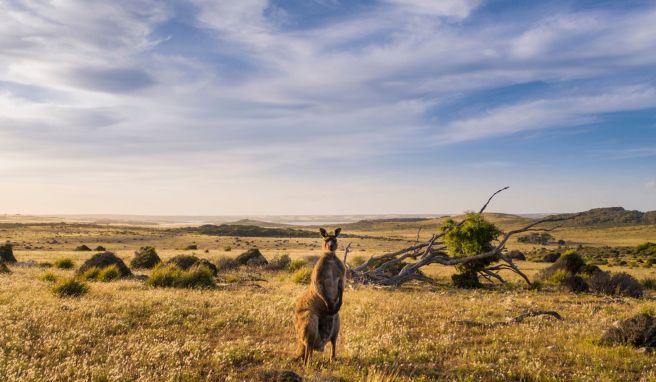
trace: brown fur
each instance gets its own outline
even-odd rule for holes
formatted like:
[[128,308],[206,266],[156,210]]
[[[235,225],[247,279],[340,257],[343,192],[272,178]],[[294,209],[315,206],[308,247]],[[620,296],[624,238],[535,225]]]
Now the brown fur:
[[322,227],[321,232],[324,242],[325,251],[313,268],[310,286],[297,299],[294,319],[298,342],[298,356],[303,358],[306,365],[314,350],[322,351],[329,340],[332,345],[331,360],[336,358],[336,342],[340,326],[340,320],[338,312],[341,307],[343,294],[345,269],[344,265],[335,254],[337,246],[336,238],[339,234],[340,229],[336,230],[334,235],[329,235]]

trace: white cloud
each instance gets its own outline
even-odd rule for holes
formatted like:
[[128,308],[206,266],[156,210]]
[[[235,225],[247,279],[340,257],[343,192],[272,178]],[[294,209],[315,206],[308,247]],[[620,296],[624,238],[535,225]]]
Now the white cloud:
[[[418,0],[391,0],[328,22],[302,28],[287,28],[284,10],[276,9],[266,0],[224,1],[194,0],[194,24],[211,34],[212,41],[203,41],[197,54],[162,50],[158,27],[175,17],[176,4],[154,0],[62,2],[23,1],[0,3],[0,150],[4,160],[0,173],[14,178],[53,179],[58,170],[88,177],[125,174],[130,182],[140,182],[144,174],[165,178],[201,179],[210,175],[217,183],[266,177],[269,172],[305,169],[331,160],[357,164],[392,154],[429,150],[434,144],[466,141],[526,131],[576,125],[594,120],[599,113],[654,107],[655,91],[649,84],[636,87],[616,74],[626,70],[640,70],[656,64],[653,10],[615,14],[600,12],[556,13],[533,20],[528,27],[505,20],[469,26],[461,22],[474,15],[481,2],[465,0],[430,1]],[[553,95],[496,104],[444,123],[431,113],[451,100],[477,91],[533,81],[564,83],[570,80],[604,80],[604,91],[563,87]]]

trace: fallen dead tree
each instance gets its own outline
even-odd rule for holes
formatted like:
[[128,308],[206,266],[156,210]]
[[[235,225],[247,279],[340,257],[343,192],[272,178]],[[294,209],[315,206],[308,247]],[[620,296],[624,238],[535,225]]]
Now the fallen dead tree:
[[[415,280],[432,283],[434,280],[424,274],[421,269],[431,264],[439,264],[449,266],[464,266],[475,263],[487,265],[476,268],[474,277],[481,277],[491,282],[495,281],[505,283],[504,278],[500,275],[500,271],[509,271],[518,275],[530,285],[531,281],[517,266],[511,257],[503,253],[506,244],[513,235],[531,231],[549,231],[559,227],[537,227],[549,223],[553,223],[575,218],[583,214],[574,215],[554,217],[537,220],[521,228],[508,231],[502,235],[497,244],[482,252],[474,255],[464,256],[454,256],[449,254],[449,249],[445,238],[452,230],[461,228],[467,219],[457,222],[453,222],[442,228],[442,232],[433,234],[427,242],[419,242],[419,231],[414,244],[406,248],[390,253],[371,257],[363,264],[353,268],[347,267],[347,276],[351,282],[358,284],[369,284],[385,286],[397,286],[410,281]],[[469,214],[480,217],[495,196],[510,187],[505,187],[493,193],[477,214]],[[350,243],[344,250],[344,261],[345,265],[350,247]]]

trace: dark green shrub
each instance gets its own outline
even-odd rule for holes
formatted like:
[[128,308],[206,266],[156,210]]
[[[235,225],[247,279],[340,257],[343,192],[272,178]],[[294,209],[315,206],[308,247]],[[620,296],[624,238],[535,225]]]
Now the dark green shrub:
[[56,268],[63,269],[71,269],[74,267],[74,263],[71,259],[67,258],[63,258],[57,260],[53,263]]
[[[496,240],[501,233],[496,226],[486,221],[481,214],[475,213],[468,213],[465,218],[462,224],[458,225],[452,220],[447,221],[441,230],[446,233],[444,237],[444,241],[451,256],[456,257],[461,257],[472,256],[487,252],[493,249],[492,241]],[[482,286],[478,278],[478,273],[487,266],[498,260],[498,256],[457,265],[456,268],[459,274],[452,277],[452,281],[459,286],[470,288]]]
[[570,291],[574,293],[580,293],[588,291],[589,287],[585,280],[581,277],[576,275],[570,275],[561,280],[560,285],[566,288]]
[[604,345],[630,345],[635,347],[656,348],[656,318],[647,313],[643,313],[623,321],[618,325],[607,330],[602,337],[600,342]]
[[17,262],[17,260],[14,255],[13,252],[13,244],[12,244],[8,242],[0,246],[0,261],[3,262],[9,263],[13,263]]
[[215,285],[212,270],[203,265],[194,266],[185,271],[173,263],[168,265],[161,265],[153,270],[147,281],[147,285],[154,287],[185,288],[213,288]]
[[75,248],[75,251],[91,251],[91,248],[84,244],[81,245]]
[[77,297],[83,295],[87,293],[89,288],[86,284],[73,278],[69,278],[67,279],[63,279],[56,283],[51,289],[54,294],[60,297]]
[[224,249],[225,252],[230,252],[232,249],[232,247],[230,246],[226,246]]
[[592,291],[598,293],[613,295],[618,295],[632,297],[641,297],[644,291],[642,286],[639,281],[629,274],[623,272],[612,274],[609,272],[597,272],[591,276],[588,282]]
[[77,274],[84,274],[88,270],[92,268],[97,268],[101,270],[112,265],[115,265],[119,271],[121,277],[131,276],[133,274],[130,270],[125,264],[122,259],[118,258],[114,253],[110,252],[102,252],[94,255],[90,258],[78,269]]
[[102,252],[106,251],[106,248],[102,246],[98,246],[93,250],[95,251]]
[[4,261],[0,261],[0,274],[6,274],[11,273],[11,271],[5,263]]
[[135,269],[151,269],[161,262],[161,260],[156,251],[154,247],[150,246],[141,247],[138,251],[135,251],[135,255],[131,262],[131,267]]
[[557,252],[552,252],[544,255],[542,259],[542,262],[553,263],[557,261],[560,258],[561,254]]
[[185,249],[186,250],[197,250],[198,248],[199,247],[195,244],[190,244],[192,245],[188,245]]

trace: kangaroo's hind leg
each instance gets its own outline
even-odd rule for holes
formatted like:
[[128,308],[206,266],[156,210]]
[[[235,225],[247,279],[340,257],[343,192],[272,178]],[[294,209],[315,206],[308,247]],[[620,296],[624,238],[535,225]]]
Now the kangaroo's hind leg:
[[340,328],[340,321],[339,314],[335,314],[337,315],[334,315],[332,332],[331,335],[330,339],[331,343],[331,359],[333,362],[336,358],[336,345],[339,332]]

